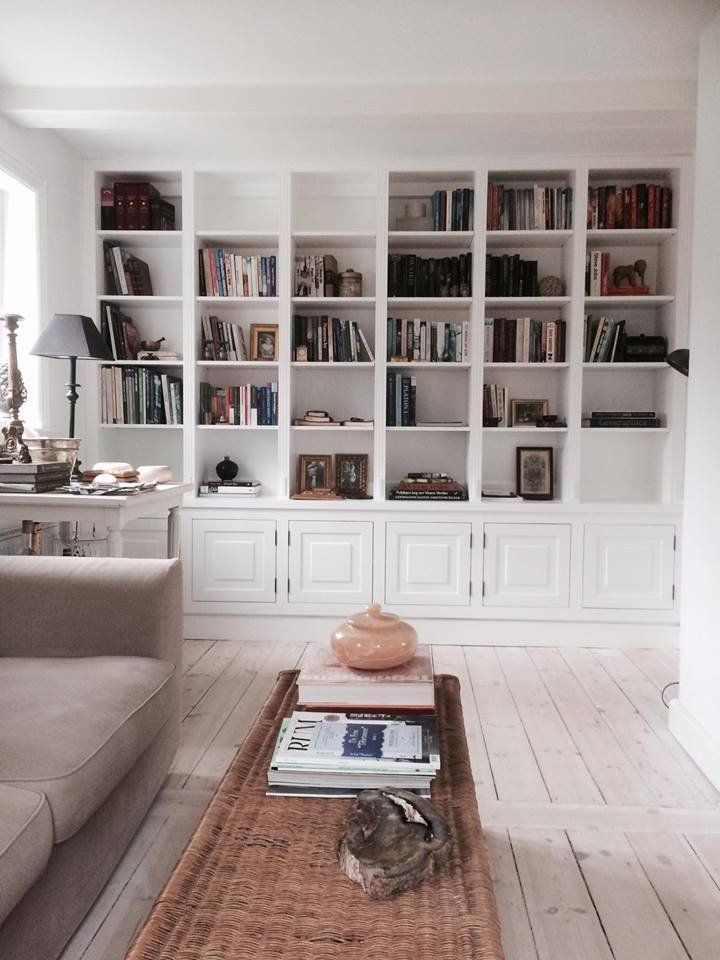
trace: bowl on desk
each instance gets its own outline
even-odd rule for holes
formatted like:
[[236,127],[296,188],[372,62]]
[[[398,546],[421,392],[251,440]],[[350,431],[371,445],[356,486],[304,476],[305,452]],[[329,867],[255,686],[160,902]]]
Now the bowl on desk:
[[30,453],[33,462],[37,463],[48,462],[58,462],[73,463],[78,456],[81,440],[77,438],[40,438],[26,437],[24,439]]

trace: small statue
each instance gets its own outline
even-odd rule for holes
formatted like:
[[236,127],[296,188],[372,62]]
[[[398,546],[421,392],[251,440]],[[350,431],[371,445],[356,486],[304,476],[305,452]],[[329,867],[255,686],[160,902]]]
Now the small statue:
[[620,265],[613,269],[613,284],[615,287],[628,286],[643,286],[645,273],[647,266],[647,261],[643,259],[637,259],[634,264]]

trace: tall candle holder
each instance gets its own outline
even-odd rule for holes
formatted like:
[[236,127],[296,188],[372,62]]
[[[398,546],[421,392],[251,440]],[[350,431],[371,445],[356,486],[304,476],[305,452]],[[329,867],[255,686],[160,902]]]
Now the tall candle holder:
[[27,398],[27,394],[17,362],[17,348],[16,341],[18,324],[24,318],[13,313],[0,316],[5,325],[8,344],[8,358],[5,379],[0,373],[0,399],[9,412],[9,423],[2,428],[3,441],[0,445],[0,460],[7,462],[16,461],[22,463],[32,462],[28,448],[23,439],[24,424],[19,417],[20,408]]

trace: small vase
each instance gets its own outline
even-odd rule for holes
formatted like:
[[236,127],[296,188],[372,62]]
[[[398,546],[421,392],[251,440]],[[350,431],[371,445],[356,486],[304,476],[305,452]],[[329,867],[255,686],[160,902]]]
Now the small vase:
[[238,475],[239,466],[226,455],[216,466],[216,472],[220,480],[224,482],[231,481]]
[[392,669],[412,659],[417,648],[417,634],[413,627],[396,615],[382,612],[379,604],[373,604],[366,611],[352,615],[336,628],[331,638],[331,646],[337,658],[343,665],[353,668],[372,670]]

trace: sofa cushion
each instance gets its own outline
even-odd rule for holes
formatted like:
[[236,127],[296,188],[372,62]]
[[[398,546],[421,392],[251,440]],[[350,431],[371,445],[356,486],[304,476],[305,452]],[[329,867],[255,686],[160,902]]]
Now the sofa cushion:
[[105,800],[157,734],[174,709],[173,684],[174,665],[166,661],[141,657],[114,656],[73,658],[0,658],[0,782],[43,792],[47,797],[54,825],[55,843],[70,838]]
[[53,846],[53,831],[51,815],[46,798],[41,793],[0,785],[0,924],[42,873],[48,861]]

